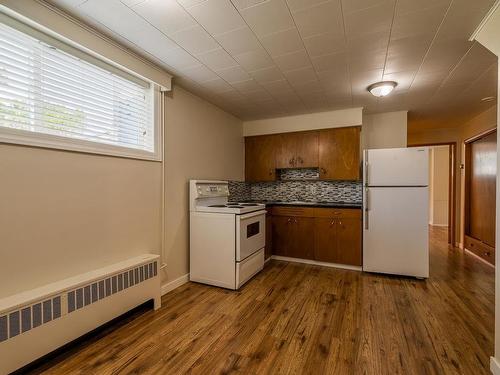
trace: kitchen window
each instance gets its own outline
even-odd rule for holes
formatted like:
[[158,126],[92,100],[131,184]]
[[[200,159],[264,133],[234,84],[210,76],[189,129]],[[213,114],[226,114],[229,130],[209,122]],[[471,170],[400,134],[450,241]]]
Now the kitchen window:
[[21,144],[151,160],[160,160],[160,131],[155,108],[159,108],[159,90],[157,86],[84,51],[0,13],[0,142]]

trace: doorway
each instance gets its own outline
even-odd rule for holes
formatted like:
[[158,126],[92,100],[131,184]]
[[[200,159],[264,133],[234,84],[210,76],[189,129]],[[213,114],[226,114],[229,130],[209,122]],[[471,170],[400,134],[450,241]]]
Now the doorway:
[[465,249],[493,265],[495,264],[496,196],[497,152],[497,137],[496,130],[494,129],[478,136],[465,141],[465,194],[464,227],[464,241]]
[[[431,155],[434,156],[434,148],[438,149],[440,160],[444,156],[449,168],[446,168],[448,181],[446,187],[448,192],[447,194],[447,217],[445,221],[447,224],[447,243],[453,246],[459,246],[456,242],[456,192],[457,176],[456,178],[457,163],[456,154],[457,146],[456,142],[446,142],[442,143],[418,144],[407,145],[409,147],[429,147],[431,150]],[[434,203],[432,204],[443,205],[442,199],[438,199],[441,203]],[[430,192],[429,196],[431,196],[431,191],[432,187],[430,184]],[[431,203],[429,200],[429,210],[431,207]],[[442,197],[443,194],[441,189],[440,196]],[[430,164],[433,157],[430,157]],[[442,159],[440,164],[442,167]],[[442,216],[442,208],[440,212]],[[431,183],[430,178],[429,181]]]
[[442,146],[434,146],[429,148],[429,225],[437,227],[445,227],[447,231],[449,225],[449,207],[450,203],[449,196],[449,187],[450,183],[449,178],[449,146],[444,145]]

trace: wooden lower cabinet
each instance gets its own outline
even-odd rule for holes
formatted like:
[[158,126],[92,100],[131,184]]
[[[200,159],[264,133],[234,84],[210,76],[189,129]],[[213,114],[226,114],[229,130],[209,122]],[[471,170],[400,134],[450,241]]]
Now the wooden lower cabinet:
[[[361,211],[353,209],[315,209],[311,212],[307,211],[306,216],[281,216],[294,209],[276,207],[275,211],[278,215],[272,217],[272,226],[273,254],[282,256],[313,260],[332,263],[361,266],[362,260],[361,240],[362,236],[361,225]],[[299,210],[295,211],[300,214]]]
[[266,233],[265,254],[265,259],[268,259],[272,254],[272,242],[273,244],[272,237],[272,215],[268,213],[266,215]]
[[314,230],[314,219],[305,217],[281,216],[273,216],[272,221],[273,254],[288,257],[307,259],[311,259],[314,252],[314,238],[313,234]]

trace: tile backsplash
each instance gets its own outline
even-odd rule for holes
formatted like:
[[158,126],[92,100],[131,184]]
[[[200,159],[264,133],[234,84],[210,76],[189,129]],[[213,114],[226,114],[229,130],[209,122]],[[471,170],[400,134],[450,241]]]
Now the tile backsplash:
[[309,201],[346,202],[353,202],[358,203],[362,201],[362,182],[358,181],[320,181],[317,169],[286,169],[277,171],[279,181],[250,183],[238,181],[230,181],[229,185],[230,197],[231,201],[257,200],[280,201],[296,201],[294,200]]

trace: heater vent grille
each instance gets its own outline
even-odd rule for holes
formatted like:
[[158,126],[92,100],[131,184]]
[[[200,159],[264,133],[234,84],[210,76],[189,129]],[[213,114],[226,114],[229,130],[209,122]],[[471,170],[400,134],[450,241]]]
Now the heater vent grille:
[[[86,306],[97,302],[105,298],[152,278],[157,276],[158,272],[158,266],[156,261],[129,269],[118,274],[114,274],[109,277],[104,278],[70,291],[64,294],[55,296],[8,313],[0,316],[0,343],[45,324],[61,317],[67,313],[71,313]],[[67,304],[63,304],[63,299],[67,299]],[[65,311],[62,310],[66,307]]]

